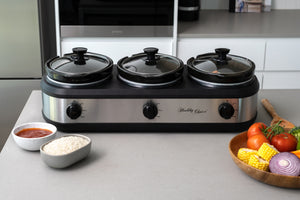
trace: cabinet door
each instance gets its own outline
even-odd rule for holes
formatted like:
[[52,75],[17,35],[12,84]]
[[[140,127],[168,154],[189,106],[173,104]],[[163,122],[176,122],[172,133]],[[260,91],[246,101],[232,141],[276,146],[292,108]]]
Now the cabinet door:
[[300,72],[264,72],[263,79],[263,89],[300,89],[300,83],[299,79],[300,75]]
[[147,47],[155,47],[159,49],[159,53],[162,53],[172,55],[172,38],[66,38],[61,41],[62,54],[68,53],[72,52],[72,48],[77,47],[84,47],[88,48],[88,51],[105,55],[113,59],[114,63],[117,63],[118,60],[126,56],[132,56],[130,55],[143,52],[143,49]]
[[261,72],[256,72],[255,74],[259,82],[260,88],[261,90],[263,87],[263,73]]
[[300,39],[294,38],[286,38],[284,39],[271,39],[267,40],[266,49],[266,55],[265,70],[268,71],[280,71],[293,70],[300,71],[299,56]]
[[261,39],[227,39],[205,38],[179,38],[178,42],[177,53],[178,57],[182,59],[186,63],[187,60],[192,57],[196,57],[197,55],[212,52],[217,48],[230,48],[230,54],[236,55],[248,58],[254,62],[256,66],[256,70],[260,71],[263,70],[264,63],[265,47],[265,40]]
[[0,61],[1,59],[0,68],[0,78],[40,78],[42,73],[41,58],[39,36],[38,11],[38,6],[36,0],[21,1],[1,0],[0,7],[0,11],[1,15],[0,20],[1,27],[0,34]]

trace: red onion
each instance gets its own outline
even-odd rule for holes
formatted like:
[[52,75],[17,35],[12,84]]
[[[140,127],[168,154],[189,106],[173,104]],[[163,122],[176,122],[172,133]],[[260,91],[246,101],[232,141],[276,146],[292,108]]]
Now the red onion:
[[289,152],[281,152],[283,153],[279,153],[272,157],[272,158],[269,163],[269,167],[271,172],[273,173],[290,176],[299,176],[300,174],[300,159],[295,155]]

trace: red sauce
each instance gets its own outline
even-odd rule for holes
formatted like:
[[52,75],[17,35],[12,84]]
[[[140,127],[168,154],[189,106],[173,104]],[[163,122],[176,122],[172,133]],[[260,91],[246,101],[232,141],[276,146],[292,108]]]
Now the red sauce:
[[50,130],[38,128],[27,128],[22,130],[15,134],[18,136],[26,138],[37,138],[46,136],[52,133]]

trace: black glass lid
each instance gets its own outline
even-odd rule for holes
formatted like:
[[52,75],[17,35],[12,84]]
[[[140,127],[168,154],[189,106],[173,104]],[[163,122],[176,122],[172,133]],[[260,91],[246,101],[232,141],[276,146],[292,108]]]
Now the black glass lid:
[[144,53],[136,54],[130,57],[126,57],[119,60],[117,66],[119,75],[121,76],[122,80],[126,80],[138,83],[153,84],[168,83],[176,80],[181,77],[183,69],[184,64],[181,60],[175,57],[169,55],[163,54],[158,53],[158,48],[149,47],[144,49]]
[[199,55],[195,58],[191,58],[187,61],[188,69],[189,74],[195,78],[205,81],[219,83],[235,83],[244,82],[251,79],[254,75],[255,65],[252,61],[246,58],[240,56],[232,55],[228,54],[230,50],[225,48],[219,48],[215,49],[215,53],[211,53]]
[[106,78],[111,75],[112,70],[113,62],[109,57],[99,54],[91,53],[87,52],[87,49],[82,47],[73,48],[73,53],[66,54],[62,57],[57,57],[50,60],[46,62],[46,72],[48,77],[53,80],[66,83],[88,83],[98,81]]

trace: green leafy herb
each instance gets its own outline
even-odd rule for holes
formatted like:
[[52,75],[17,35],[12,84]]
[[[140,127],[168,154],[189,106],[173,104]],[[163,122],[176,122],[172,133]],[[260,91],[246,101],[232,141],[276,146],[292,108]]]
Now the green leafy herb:
[[300,148],[300,126],[296,127],[290,130],[289,133],[293,135],[297,138],[298,141],[297,146],[297,150],[299,150]]
[[265,136],[271,140],[273,136],[283,133],[284,133],[284,129],[281,125],[280,127],[280,123],[282,122],[281,120],[275,124],[271,126],[269,126],[265,129],[263,131]]

